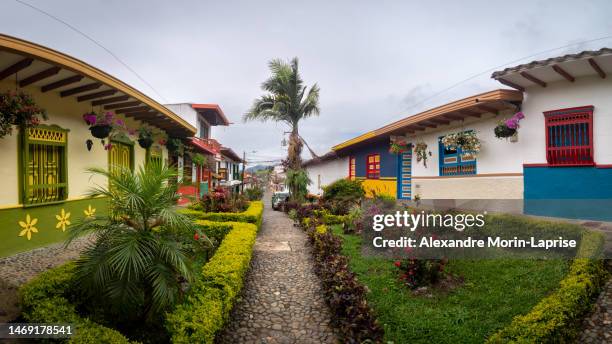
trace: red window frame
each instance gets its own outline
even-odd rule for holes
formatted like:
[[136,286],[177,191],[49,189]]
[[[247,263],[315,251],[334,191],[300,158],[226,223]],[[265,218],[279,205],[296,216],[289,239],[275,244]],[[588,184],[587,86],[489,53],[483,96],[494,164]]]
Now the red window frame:
[[354,180],[356,176],[356,161],[355,157],[351,156],[350,158],[349,156],[349,171],[348,176],[350,180]]
[[546,142],[546,158],[549,166],[594,166],[593,127],[593,106],[587,106],[570,108],[548,111],[544,112],[545,120]]
[[371,154],[366,157],[366,178],[369,179],[379,179],[380,177],[380,154]]

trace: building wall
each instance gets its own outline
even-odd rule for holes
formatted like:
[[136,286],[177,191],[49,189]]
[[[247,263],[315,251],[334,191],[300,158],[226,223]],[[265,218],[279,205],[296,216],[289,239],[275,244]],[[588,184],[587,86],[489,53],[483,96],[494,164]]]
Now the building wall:
[[[93,167],[108,168],[108,154],[99,139],[93,138],[81,115],[92,110],[89,102],[78,103],[75,97],[60,98],[56,92],[41,93],[38,87],[31,86],[23,90],[31,94],[38,105],[46,110],[49,118],[41,123],[48,125],[57,125],[68,130],[66,153],[68,192],[67,199],[57,204],[23,207],[19,195],[19,151],[18,146],[19,134],[18,130],[13,130],[13,134],[0,138],[0,174],[3,178],[0,182],[0,237],[4,238],[0,247],[0,256],[6,252],[14,253],[9,246],[15,240],[25,240],[29,242],[20,249],[28,249],[49,243],[64,240],[66,232],[60,230],[55,227],[57,221],[55,215],[59,215],[61,210],[71,215],[69,219],[72,223],[84,216],[84,212],[90,205],[97,210],[97,215],[103,214],[107,205],[101,200],[84,199],[88,191],[97,184],[106,185],[105,178],[87,173],[85,169]],[[19,222],[24,222],[28,214],[31,219],[37,219],[38,233],[33,233],[31,240],[18,236],[21,230]],[[146,150],[140,147],[136,141],[137,137],[133,137],[134,145],[134,167],[138,168],[146,161]],[[15,89],[14,80],[0,82],[0,91]],[[125,119],[129,128],[137,128],[142,124],[131,119]],[[94,142],[91,151],[87,151],[86,142],[89,138]],[[163,160],[167,161],[168,154],[166,148],[162,147]]]
[[342,157],[337,159],[325,161],[312,165],[306,167],[309,177],[312,182],[308,187],[308,192],[312,194],[321,195],[323,194],[323,188],[337,180],[349,177],[348,176],[348,167],[349,169],[348,157]]

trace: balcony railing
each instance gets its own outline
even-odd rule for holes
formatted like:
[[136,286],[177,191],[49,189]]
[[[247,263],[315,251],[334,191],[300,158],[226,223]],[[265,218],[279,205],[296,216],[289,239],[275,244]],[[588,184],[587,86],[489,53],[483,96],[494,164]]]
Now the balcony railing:
[[220,153],[221,148],[221,144],[217,141],[214,139],[209,139],[194,137],[193,140],[194,143],[216,154]]

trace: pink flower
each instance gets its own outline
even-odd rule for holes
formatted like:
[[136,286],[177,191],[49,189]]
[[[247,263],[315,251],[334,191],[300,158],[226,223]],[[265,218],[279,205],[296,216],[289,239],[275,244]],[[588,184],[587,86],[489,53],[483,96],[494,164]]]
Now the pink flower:
[[95,125],[97,120],[97,118],[95,114],[91,113],[87,113],[82,116],[86,123],[87,124],[91,126]]
[[106,150],[110,150],[112,148],[112,144],[110,143],[109,143],[105,145],[104,148]]
[[194,235],[194,240],[199,241],[200,237],[198,233],[196,232]]
[[117,119],[116,121],[116,125],[123,127],[125,124],[125,122],[121,119]]
[[394,265],[399,268],[401,265],[401,261],[396,261],[395,260]]

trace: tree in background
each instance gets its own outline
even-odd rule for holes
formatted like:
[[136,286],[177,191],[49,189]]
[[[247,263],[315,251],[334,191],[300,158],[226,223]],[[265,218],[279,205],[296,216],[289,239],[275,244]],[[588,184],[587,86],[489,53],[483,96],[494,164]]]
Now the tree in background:
[[[309,88],[305,86],[298,70],[298,59],[294,58],[288,62],[278,59],[270,60],[269,67],[272,75],[260,87],[267,93],[255,100],[251,108],[242,118],[246,121],[254,120],[282,122],[288,125],[291,129],[289,143],[287,161],[288,169],[296,172],[301,170],[301,156],[303,141],[299,134],[299,124],[300,120],[319,114],[319,87],[315,84]],[[291,184],[289,187],[293,197],[297,197],[300,192],[300,186]]]

